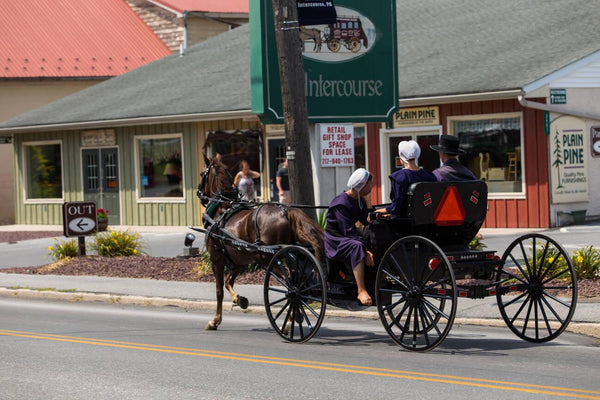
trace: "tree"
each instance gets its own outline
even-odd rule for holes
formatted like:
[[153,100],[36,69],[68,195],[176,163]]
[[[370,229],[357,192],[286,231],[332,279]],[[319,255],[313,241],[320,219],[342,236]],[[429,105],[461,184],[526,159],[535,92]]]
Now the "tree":
[[560,142],[560,135],[558,129],[555,130],[554,142],[555,148],[553,152],[554,160],[552,166],[556,167],[557,171],[557,176],[558,184],[557,189],[562,188],[560,172],[560,167],[563,163],[562,158],[562,154]]
[[[288,164],[292,203],[307,205],[314,205],[314,195],[312,167],[310,150],[308,116],[305,88],[305,79],[301,43],[299,33],[298,14],[295,0],[272,0],[274,16],[282,97],[285,130],[286,152]],[[314,209],[309,209],[307,213],[313,218],[317,217]]]

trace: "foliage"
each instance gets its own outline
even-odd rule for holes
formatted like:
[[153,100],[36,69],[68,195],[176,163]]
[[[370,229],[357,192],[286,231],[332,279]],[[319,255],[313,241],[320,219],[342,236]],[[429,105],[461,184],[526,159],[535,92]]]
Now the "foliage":
[[192,269],[192,273],[197,277],[201,277],[213,273],[210,264],[210,257],[207,251],[202,251],[198,256],[198,260],[195,265]]
[[600,278],[600,251],[599,251],[591,245],[575,251],[571,258],[578,278],[581,279],[593,279]]
[[94,237],[90,247],[97,252],[98,255],[110,257],[125,256],[133,256],[143,254],[142,250],[143,246],[139,233],[131,233],[127,231],[111,231],[97,234]]
[[109,210],[106,210],[102,208],[98,208],[100,209],[97,209],[97,219],[100,220],[108,219],[108,216]]
[[60,241],[56,238],[54,246],[48,246],[49,255],[55,260],[65,259],[71,257],[75,257],[79,256],[79,246],[77,241],[75,240]]
[[481,239],[483,238],[478,234],[472,240],[469,244],[470,251],[471,250],[476,251],[480,251],[487,247],[487,245],[485,245]]
[[327,212],[325,211],[327,210],[318,212],[317,219],[317,224],[318,224],[320,228],[324,230],[326,225],[326,218]]

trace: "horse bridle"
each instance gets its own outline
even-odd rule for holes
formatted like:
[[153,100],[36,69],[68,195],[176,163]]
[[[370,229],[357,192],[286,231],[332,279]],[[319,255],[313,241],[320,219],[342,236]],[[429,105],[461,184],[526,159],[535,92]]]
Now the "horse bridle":
[[[225,169],[229,179],[232,184],[232,190],[224,190],[216,194],[214,186],[217,173],[214,161],[211,159],[205,170],[201,174],[201,181],[197,189],[197,195],[205,208],[211,201],[239,201],[239,193],[237,188],[233,187],[233,182],[234,180],[229,171],[230,170]],[[207,196],[203,191],[207,183],[208,180],[209,186],[208,190],[212,193],[211,197]],[[209,182],[209,176],[212,175],[212,178]],[[211,175],[211,169],[213,170]]]

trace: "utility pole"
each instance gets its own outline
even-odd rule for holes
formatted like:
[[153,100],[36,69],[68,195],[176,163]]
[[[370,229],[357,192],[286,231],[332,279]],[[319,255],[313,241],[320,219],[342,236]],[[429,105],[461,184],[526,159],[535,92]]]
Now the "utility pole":
[[[306,205],[314,205],[314,195],[313,178],[309,138],[308,114],[306,101],[305,80],[302,51],[299,31],[298,14],[296,0],[272,0],[277,45],[285,130],[286,154],[288,161],[290,187],[292,203]],[[316,213],[314,209],[306,209],[307,214],[316,219]]]

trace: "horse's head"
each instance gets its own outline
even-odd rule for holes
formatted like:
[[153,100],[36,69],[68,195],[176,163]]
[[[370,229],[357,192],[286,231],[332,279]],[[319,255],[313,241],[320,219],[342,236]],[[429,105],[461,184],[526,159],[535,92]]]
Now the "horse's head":
[[233,186],[233,179],[226,166],[222,163],[220,155],[218,153],[216,156],[210,159],[204,156],[206,168],[201,174],[201,181],[198,187],[197,194],[200,199],[203,206],[206,206],[211,199],[217,194],[219,194],[231,200],[237,199],[237,193]]

